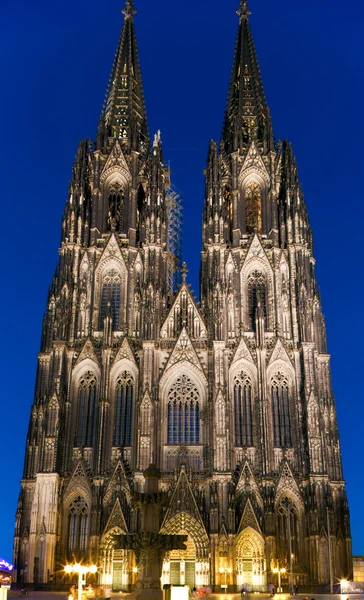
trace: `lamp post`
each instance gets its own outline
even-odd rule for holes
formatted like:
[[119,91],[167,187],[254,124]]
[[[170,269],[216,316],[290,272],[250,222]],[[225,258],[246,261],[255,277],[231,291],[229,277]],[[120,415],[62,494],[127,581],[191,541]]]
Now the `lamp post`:
[[282,593],[281,580],[281,574],[287,573],[286,572],[286,568],[282,567],[282,568],[277,567],[273,568],[273,573],[276,573],[278,576],[278,584],[277,593]]
[[220,573],[223,574],[224,572],[224,585],[221,585],[224,589],[225,594],[226,593],[227,587],[227,573],[231,574],[232,572],[232,568],[228,568],[224,567],[226,568],[220,568]]
[[66,565],[64,569],[67,574],[76,573],[78,574],[78,600],[82,600],[82,586],[87,582],[84,578],[87,572],[94,574],[97,572],[97,566],[94,565],[88,566],[77,563],[73,565]]

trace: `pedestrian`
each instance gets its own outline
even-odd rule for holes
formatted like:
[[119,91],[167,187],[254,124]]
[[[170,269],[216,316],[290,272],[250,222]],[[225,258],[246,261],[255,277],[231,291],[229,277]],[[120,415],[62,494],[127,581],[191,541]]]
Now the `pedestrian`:
[[77,593],[75,584],[70,587],[68,598],[68,600],[75,600],[77,597]]
[[297,583],[295,586],[295,594],[298,595],[299,593],[299,587]]
[[110,600],[111,596],[111,594],[112,590],[110,586],[106,585],[105,587],[104,585],[104,596],[105,600]]
[[198,598],[198,594],[195,586],[192,590],[191,595],[191,600],[197,600]]

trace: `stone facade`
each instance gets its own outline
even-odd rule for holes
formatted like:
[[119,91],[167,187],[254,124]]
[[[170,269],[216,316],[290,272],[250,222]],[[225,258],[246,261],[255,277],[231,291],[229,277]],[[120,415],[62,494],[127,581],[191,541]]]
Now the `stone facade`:
[[274,568],[287,568],[285,583],[328,585],[331,559],[333,579],[352,576],[350,521],[342,471],[340,445],[320,296],[316,281],[311,229],[290,143],[275,143],[251,33],[247,3],[241,0],[237,41],[221,146],[211,142],[206,173],[200,305],[194,300],[183,268],[182,283],[175,292],[170,286],[177,263],[168,244],[171,208],[168,201],[169,173],[164,165],[160,133],[150,145],[134,27],[134,6],[126,1],[125,18],[96,142],[80,142],[63,220],[59,262],[51,286],[44,321],[36,387],[26,445],[26,458],[17,513],[14,549],[15,580],[23,582],[63,582],[62,565],[75,559],[98,563],[101,581],[126,590],[133,582],[134,553],[114,549],[114,534],[138,532],[140,516],[131,503],[132,493],[142,491],[144,469],[153,462],[162,470],[160,489],[169,493],[171,502],[165,507],[161,533],[188,535],[187,550],[171,552],[164,560],[162,582],[237,586],[247,584],[259,591],[275,580]]

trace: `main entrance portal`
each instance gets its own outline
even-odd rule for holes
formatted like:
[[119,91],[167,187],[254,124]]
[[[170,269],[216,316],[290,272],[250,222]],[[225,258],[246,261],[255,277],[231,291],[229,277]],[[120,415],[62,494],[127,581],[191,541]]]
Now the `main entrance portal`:
[[[196,586],[196,565],[195,546],[190,536],[185,544],[188,549],[181,551],[176,550],[169,553],[166,557],[163,564],[163,583],[169,583],[175,585],[189,585],[191,589]],[[180,532],[181,536],[186,532]]]
[[236,560],[237,584],[239,589],[244,585],[249,586],[252,591],[266,591],[266,569],[264,549],[264,540],[252,527],[246,527],[237,539],[236,550]]

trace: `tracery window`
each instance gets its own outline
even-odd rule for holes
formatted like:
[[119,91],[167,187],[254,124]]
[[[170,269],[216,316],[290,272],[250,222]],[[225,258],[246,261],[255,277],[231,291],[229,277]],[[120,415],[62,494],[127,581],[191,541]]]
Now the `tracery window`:
[[97,382],[95,374],[88,370],[82,377],[79,383],[78,396],[78,413],[75,443],[75,447],[92,447],[94,444],[96,430],[97,416]]
[[52,436],[56,434],[57,423],[58,417],[58,410],[57,406],[55,402],[53,402],[49,405],[48,409],[47,420],[47,435]]
[[101,299],[100,322],[100,329],[104,329],[104,320],[109,310],[113,320],[113,326],[116,331],[119,327],[120,317],[121,291],[121,280],[119,272],[115,269],[111,269],[104,275]]
[[114,426],[113,445],[114,447],[119,446],[126,447],[131,446],[132,440],[133,402],[134,404],[134,381],[130,372],[124,371],[117,380],[115,394],[115,417]]
[[251,182],[245,189],[246,213],[246,224],[247,232],[250,233],[256,230],[258,233],[262,231],[262,203],[261,190],[259,185],[255,182]]
[[124,221],[124,192],[120,189],[116,188],[110,191],[108,202],[108,226],[113,229],[117,231],[122,231],[124,226],[123,219]]
[[239,447],[249,447],[253,446],[253,430],[252,407],[252,387],[250,378],[246,373],[242,372],[234,379],[234,403],[235,425],[235,445]]
[[276,510],[276,515],[277,547],[277,558],[289,561],[290,550],[291,551],[294,563],[299,561],[300,537],[300,529],[299,514],[297,508],[290,498],[284,497],[280,502]]
[[68,549],[71,551],[79,551],[83,552],[86,551],[88,544],[88,507],[83,497],[79,496],[73,500],[73,501],[69,508],[68,517],[69,521],[68,532]]
[[264,318],[265,324],[267,327],[267,309],[266,286],[266,282],[264,274],[261,271],[255,270],[248,276],[248,315],[249,321],[248,325],[251,330],[255,330],[255,324],[258,307],[259,307]]
[[281,373],[277,373],[272,379],[271,384],[272,404],[273,426],[274,447],[281,448],[287,448],[292,446],[290,414],[289,409],[289,386],[287,378]]
[[168,394],[168,402],[167,406],[168,416],[168,444],[185,445],[192,445],[200,443],[200,399],[197,387],[191,379],[186,375],[181,375],[172,386]]

